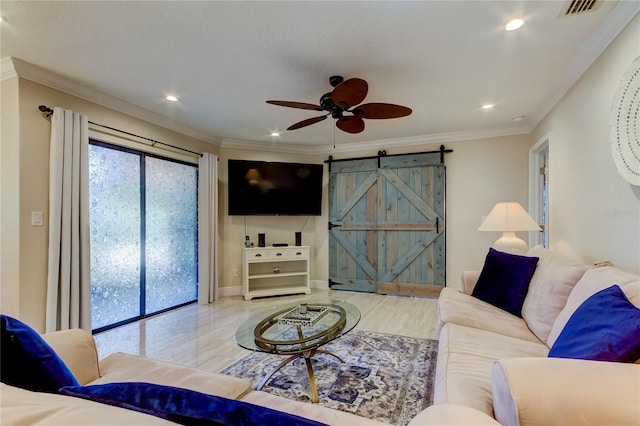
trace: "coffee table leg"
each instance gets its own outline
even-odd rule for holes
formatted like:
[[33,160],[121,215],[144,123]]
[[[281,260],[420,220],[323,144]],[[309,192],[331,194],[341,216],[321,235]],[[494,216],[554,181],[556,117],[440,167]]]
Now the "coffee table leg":
[[259,384],[256,389],[258,391],[262,389],[262,388],[268,381],[272,376],[287,364],[296,359],[302,356],[303,355],[297,354],[291,356],[272,369],[272,371],[265,376]]
[[311,356],[307,356],[306,353],[304,357],[306,364],[310,386],[311,400],[312,403],[318,403],[319,401],[317,386],[312,366],[311,360]]

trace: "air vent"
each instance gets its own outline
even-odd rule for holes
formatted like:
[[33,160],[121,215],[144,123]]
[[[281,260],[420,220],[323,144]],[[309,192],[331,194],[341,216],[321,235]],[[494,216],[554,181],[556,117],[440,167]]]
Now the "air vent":
[[567,2],[566,6],[563,10],[562,15],[567,16],[571,16],[595,10],[600,3],[600,1],[596,0],[571,0]]

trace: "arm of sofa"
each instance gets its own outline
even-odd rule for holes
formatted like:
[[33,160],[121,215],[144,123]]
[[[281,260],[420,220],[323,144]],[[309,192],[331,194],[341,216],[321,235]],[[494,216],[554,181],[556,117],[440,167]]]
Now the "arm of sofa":
[[466,294],[471,294],[477,282],[480,275],[481,271],[464,271],[461,276],[462,292]]
[[83,385],[98,379],[100,375],[97,351],[94,340],[91,334],[84,330],[78,329],[73,329],[47,333],[42,335],[43,339],[50,345],[71,371],[79,383]]
[[497,420],[505,426],[530,424],[561,425],[640,425],[640,366],[631,364],[556,358],[513,358],[495,362],[493,368],[493,387],[494,413]]

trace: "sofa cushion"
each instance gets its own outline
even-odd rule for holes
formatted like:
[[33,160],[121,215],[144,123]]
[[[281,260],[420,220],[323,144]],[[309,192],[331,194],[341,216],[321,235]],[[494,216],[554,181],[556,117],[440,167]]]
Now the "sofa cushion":
[[175,425],[175,423],[156,417],[133,411],[86,400],[52,393],[34,392],[0,383],[1,407],[0,424],[5,425],[18,425],[85,426],[89,425],[94,426],[132,426],[143,425],[147,426],[162,425]]
[[554,322],[551,330],[547,339],[547,346],[552,347],[559,335],[571,316],[583,302],[593,294],[614,284],[618,284],[627,297],[634,306],[640,307],[640,276],[626,272],[612,266],[590,267],[574,287],[569,296],[566,304]]
[[489,415],[493,413],[493,402],[491,381],[493,364],[497,359],[517,357],[546,357],[549,349],[541,342],[536,343],[502,335],[475,328],[448,323],[444,325],[440,333],[434,390],[434,404],[449,403],[466,405],[477,409]]
[[69,329],[67,330],[46,333],[41,336],[55,351],[72,373],[80,385],[86,384],[100,377],[99,364],[97,351],[94,340],[90,332],[80,329]]
[[247,425],[282,425],[319,426],[324,424],[315,421],[269,408],[231,399],[206,394],[182,388],[139,382],[127,382],[88,386],[73,386],[61,388],[60,392],[65,395],[73,396],[148,414],[181,424],[216,425],[238,426]]
[[541,246],[537,246],[528,251],[527,256],[539,257],[539,261],[529,285],[528,292],[522,308],[522,316],[531,330],[541,341],[546,342],[554,321],[566,304],[570,292],[583,275],[589,266],[563,255],[548,251]]
[[511,314],[488,303],[450,287],[444,287],[440,294],[437,307],[438,311],[438,332],[446,322],[480,329],[520,339],[539,343],[539,339],[532,333],[523,319]]
[[0,380],[4,383],[29,390],[45,392],[56,392],[60,387],[78,385],[77,381],[71,372],[55,352],[42,338],[37,332],[24,323],[14,318],[4,315],[0,315],[0,337],[1,351]]
[[626,362],[633,362],[640,359],[640,309],[631,304],[618,285],[614,285],[594,294],[584,301],[572,315],[556,340],[549,353],[548,357],[583,359],[601,361]]
[[237,399],[251,389],[251,383],[241,379],[216,373],[210,373],[187,367],[177,365],[144,357],[120,353],[114,353],[100,361],[100,369],[102,377],[88,384],[100,384],[116,382],[146,382],[189,389],[207,394],[220,396],[233,399]]
[[527,293],[529,284],[538,263],[538,257],[530,257],[501,252],[490,248],[480,275],[471,296],[476,297],[521,318],[522,307]]

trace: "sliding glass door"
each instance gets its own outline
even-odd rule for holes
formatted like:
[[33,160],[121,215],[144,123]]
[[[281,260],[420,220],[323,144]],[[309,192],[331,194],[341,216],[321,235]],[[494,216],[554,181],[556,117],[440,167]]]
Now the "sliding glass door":
[[97,332],[195,301],[197,297],[197,166],[95,141],[91,141],[89,152],[90,187],[91,291],[92,328]]

